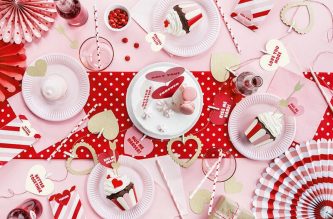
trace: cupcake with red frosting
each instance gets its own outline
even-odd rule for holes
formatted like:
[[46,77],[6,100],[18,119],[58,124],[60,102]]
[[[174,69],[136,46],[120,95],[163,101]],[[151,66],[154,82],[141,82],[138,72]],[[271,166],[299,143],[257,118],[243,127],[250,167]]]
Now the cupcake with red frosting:
[[165,31],[175,36],[181,36],[185,35],[189,33],[202,21],[203,17],[202,10],[200,6],[196,3],[181,3],[183,4],[178,4],[173,7],[168,13],[164,22]]
[[104,189],[107,199],[111,200],[119,209],[123,211],[128,210],[135,206],[136,205],[138,201],[134,185],[127,176],[118,176],[114,175],[112,171],[108,171],[104,183]]

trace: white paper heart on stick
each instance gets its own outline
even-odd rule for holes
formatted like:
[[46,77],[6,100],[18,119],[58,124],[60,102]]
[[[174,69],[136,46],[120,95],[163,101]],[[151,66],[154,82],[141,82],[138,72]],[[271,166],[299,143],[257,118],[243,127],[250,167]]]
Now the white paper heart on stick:
[[27,179],[26,177],[25,189],[29,192],[37,195],[44,196],[50,195],[54,190],[54,184],[50,179],[46,179],[46,174],[47,174],[46,170],[43,166],[39,165],[33,165],[28,172]]
[[286,48],[283,43],[280,40],[274,39],[268,41],[266,45],[266,49],[265,53],[267,53],[268,54],[262,56],[260,60],[260,66],[265,70],[269,71],[273,71],[277,70],[279,66],[283,67],[287,65],[290,61],[288,53]]
[[239,193],[241,192],[243,188],[243,184],[234,177],[231,178],[227,181],[225,182],[224,187],[225,192],[231,194]]
[[160,51],[163,47],[165,43],[166,38],[165,35],[162,34],[158,32],[150,32],[146,35],[145,39],[147,43],[148,42],[150,44],[151,48],[154,52]]
[[211,56],[211,72],[215,80],[216,80],[220,82],[224,82],[229,79],[230,74],[229,70],[226,69],[235,70],[236,70],[238,66],[240,63],[240,59],[239,55],[232,53],[213,53]]

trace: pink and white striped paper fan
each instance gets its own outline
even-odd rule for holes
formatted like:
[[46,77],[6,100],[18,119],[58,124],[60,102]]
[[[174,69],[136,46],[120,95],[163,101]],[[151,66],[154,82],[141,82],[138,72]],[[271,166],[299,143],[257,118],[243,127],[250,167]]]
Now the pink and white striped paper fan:
[[260,179],[253,200],[253,212],[256,218],[307,218],[320,219],[333,218],[333,144],[332,140],[322,140],[320,141],[311,141],[291,149],[272,162]]
[[14,42],[17,44],[24,42],[31,42],[35,38],[40,38],[43,32],[48,31],[50,26],[55,20],[57,13],[54,2],[51,0],[0,0],[0,38],[5,42]]

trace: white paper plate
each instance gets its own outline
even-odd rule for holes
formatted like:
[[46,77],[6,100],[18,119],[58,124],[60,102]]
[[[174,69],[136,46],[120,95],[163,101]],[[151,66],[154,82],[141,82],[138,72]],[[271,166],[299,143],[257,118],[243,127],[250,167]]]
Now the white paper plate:
[[296,121],[294,117],[288,116],[283,116],[283,129],[281,135],[274,141],[268,144],[257,147],[251,144],[246,137],[244,133],[246,129],[257,115],[264,112],[274,112],[278,110],[276,106],[278,105],[280,98],[269,94],[258,94],[247,97],[237,104],[231,113],[228,125],[229,136],[231,141],[237,150],[243,155],[248,158],[256,160],[269,160],[273,159],[277,157],[283,153],[288,150],[294,139],[296,131]]
[[[171,118],[161,117],[159,122],[168,126],[172,126],[172,128],[169,128],[170,132],[163,133],[159,133],[148,130],[141,125],[145,121],[136,113],[133,111],[137,110],[137,105],[140,101],[139,96],[140,90],[137,86],[141,85],[142,80],[146,80],[145,75],[150,72],[160,70],[165,71],[168,69],[180,66],[175,64],[166,62],[161,62],[150,65],[139,71],[136,75],[132,80],[127,90],[126,99],[126,103],[127,111],[132,122],[141,132],[150,137],[158,139],[169,139],[176,138],[184,134],[190,130],[196,124],[199,119],[201,115],[203,104],[203,96],[201,88],[197,80],[190,71],[189,72],[186,68],[184,74],[182,75],[186,77],[184,83],[195,88],[198,94],[198,95],[194,103],[196,107],[194,113],[191,115],[186,116],[182,114],[176,114]],[[157,121],[150,117],[150,122],[155,123],[153,122]],[[158,86],[163,86],[163,83],[158,83],[157,82]],[[177,122],[181,120],[181,124]]]
[[160,0],[156,5],[153,11],[152,22],[152,30],[155,32],[160,32],[166,35],[166,42],[164,46],[165,50],[170,53],[177,56],[188,57],[197,55],[202,53],[206,51],[213,46],[218,37],[220,30],[220,25],[221,21],[219,13],[217,8],[215,4],[212,0],[192,0],[197,3],[202,7],[204,19],[201,22],[195,29],[185,36],[177,37],[164,32],[163,22],[168,12],[174,5],[179,4],[183,2],[187,2],[189,1],[169,0]]
[[88,178],[87,185],[87,193],[88,199],[92,207],[100,217],[110,219],[133,219],[138,218],[144,214],[148,210],[152,204],[154,196],[154,182],[152,177],[146,168],[138,161],[133,158],[125,156],[120,156],[119,159],[121,166],[119,169],[119,174],[126,174],[131,180],[134,184],[138,198],[138,204],[130,210],[126,211],[122,211],[115,206],[113,202],[106,198],[104,190],[104,180],[106,173],[106,168],[101,165],[102,164],[97,164],[90,174]]
[[83,66],[76,60],[72,57],[60,54],[53,54],[40,57],[31,63],[34,65],[35,61],[42,59],[46,61],[48,65],[47,72],[46,74],[57,74],[62,76],[68,84],[68,88],[66,94],[62,99],[52,102],[47,101],[43,96],[40,90],[41,82],[44,77],[34,77],[25,73],[22,82],[22,94],[25,102],[28,107],[34,114],[43,119],[51,121],[62,121],[71,118],[80,112],[86,104],[90,91],[90,87],[88,75]]

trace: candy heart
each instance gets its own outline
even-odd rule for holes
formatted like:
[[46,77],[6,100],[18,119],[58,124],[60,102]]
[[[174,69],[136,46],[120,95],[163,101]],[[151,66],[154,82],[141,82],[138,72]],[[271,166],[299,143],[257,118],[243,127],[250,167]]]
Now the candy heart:
[[285,114],[291,116],[299,116],[303,114],[304,114],[304,107],[298,104],[298,100],[294,97],[292,97],[287,100],[287,105],[285,106],[280,106],[280,110]]
[[[167,145],[167,149],[168,153],[173,160],[179,165],[182,167],[186,168],[192,165],[199,156],[201,152],[202,146],[203,146],[201,140],[197,137],[193,135],[188,135],[190,136],[176,138],[174,139],[169,140],[169,141]],[[184,145],[185,143],[190,140],[194,140],[196,142],[197,146],[196,152],[195,153],[191,159],[185,160],[181,160],[179,154],[175,154],[172,150],[172,145],[176,142],[180,142],[184,141]]]
[[99,154],[98,157],[98,161],[99,159],[100,164],[108,168],[112,168],[112,164],[116,162],[117,162],[118,156],[117,152],[115,157],[112,151],[109,152],[107,154],[107,152]]
[[272,39],[267,42],[266,47],[266,51],[268,54],[262,56],[260,60],[260,66],[265,70],[270,71],[274,71],[280,66],[285,66],[290,62],[289,57],[287,50],[284,45],[280,40]]
[[153,98],[156,99],[160,99],[169,98],[173,96],[173,95],[178,89],[182,84],[184,80],[184,76],[180,76],[169,83],[169,85],[160,87],[155,90],[152,95]]
[[213,106],[219,109],[211,109],[210,116],[209,114],[210,121],[216,125],[222,125],[227,123],[228,119],[232,109],[234,108],[235,104],[235,102],[230,94],[224,94],[220,93],[215,96]]
[[229,78],[230,74],[230,73],[227,69],[227,68],[231,70],[236,70],[238,66],[240,63],[240,58],[237,54],[229,53],[212,53],[211,58],[211,72],[215,80],[216,80],[220,82],[224,82]]
[[[287,4],[283,7],[280,13],[280,17],[282,22],[288,26],[293,28],[297,33],[301,34],[305,34],[309,32],[310,32],[314,25],[314,20],[313,22],[314,16],[314,14],[312,8],[310,4],[310,1],[299,1],[301,2],[296,2]],[[290,10],[295,8],[299,8],[300,7],[306,7],[308,15],[308,23],[306,27],[300,28],[296,22],[293,15],[288,20],[287,15]]]
[[55,201],[62,205],[67,205],[71,197],[71,194],[69,190],[65,190],[65,191],[62,192],[64,193],[60,193],[56,195],[55,194],[54,200],[55,198]]
[[41,60],[41,59],[36,61],[34,67],[33,65],[28,67],[27,70],[27,74],[31,76],[38,77],[44,76],[46,74],[47,68],[47,62],[45,60]]
[[33,165],[35,166],[31,167],[29,171],[26,179],[25,188],[28,192],[38,195],[45,196],[51,194],[54,190],[54,185],[52,181],[48,179],[46,179],[46,170],[43,166],[39,165]]
[[200,214],[203,212],[205,205],[208,205],[210,201],[211,193],[211,192],[206,189],[199,189],[195,194],[191,200],[190,198],[190,207],[192,211],[196,214]]
[[[84,142],[80,142],[76,144],[75,144],[72,150],[72,156],[67,159],[66,164],[67,171],[74,175],[86,175],[90,173],[94,167],[98,162],[98,159],[95,151],[93,147],[90,145]],[[94,164],[93,166],[87,169],[83,170],[76,170],[72,168],[71,164],[73,160],[77,157],[76,151],[77,151],[79,147],[83,147],[87,148],[92,155]]]
[[150,139],[146,138],[142,139],[143,135],[138,129],[133,126],[134,127],[129,128],[126,132],[124,140],[124,153],[133,156],[145,156],[151,153],[154,147],[153,143]]
[[180,76],[184,73],[185,69],[181,67],[175,67],[165,71],[167,72],[161,71],[154,71],[147,74],[146,73],[146,78],[149,80],[159,82],[166,83],[175,79]]
[[228,193],[233,194],[238,193],[242,191],[243,185],[242,183],[237,181],[235,177],[230,178],[228,181],[227,180],[224,184],[224,189],[226,193]]
[[116,188],[117,188],[123,185],[123,182],[122,181],[115,178],[113,179],[111,180],[113,181],[111,181],[115,189]]
[[111,109],[107,111],[104,111],[96,114],[91,118],[90,119],[88,123],[88,129],[91,133],[95,134],[99,134],[103,130],[102,134],[106,139],[111,140],[115,139],[117,136],[119,132],[119,128],[118,121]]
[[166,38],[165,35],[162,34],[158,32],[151,32],[147,34],[145,38],[146,42],[148,42],[150,44],[151,48],[154,52],[160,51],[163,47],[165,43]]

